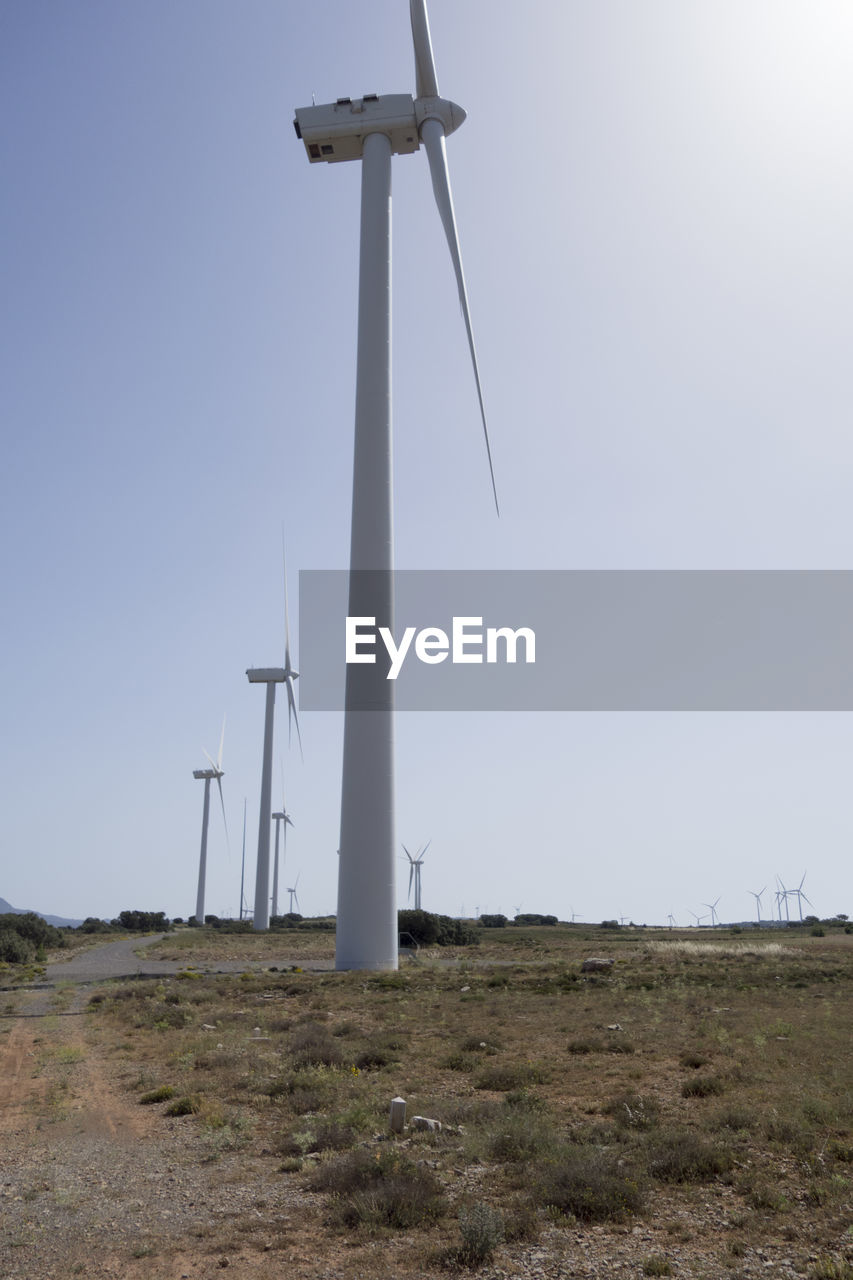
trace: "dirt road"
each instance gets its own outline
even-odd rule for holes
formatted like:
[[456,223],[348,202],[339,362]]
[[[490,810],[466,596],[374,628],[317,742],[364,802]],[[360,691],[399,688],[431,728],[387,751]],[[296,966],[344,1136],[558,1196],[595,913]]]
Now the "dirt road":
[[289,1247],[290,1223],[297,1216],[301,1225],[316,1212],[311,1202],[276,1171],[281,1161],[270,1152],[253,1153],[222,1133],[205,1133],[190,1119],[164,1117],[161,1108],[140,1107],[140,1065],[129,1060],[120,1040],[85,1014],[91,990],[86,984],[103,977],[175,972],[176,963],[143,961],[135,955],[138,939],[94,949],[66,964],[48,966],[47,982],[60,984],[0,995],[0,1280],[51,1280],[79,1275],[92,1280],[208,1280],[230,1267],[229,1274],[254,1280],[281,1276],[283,1265],[291,1276],[341,1276]]

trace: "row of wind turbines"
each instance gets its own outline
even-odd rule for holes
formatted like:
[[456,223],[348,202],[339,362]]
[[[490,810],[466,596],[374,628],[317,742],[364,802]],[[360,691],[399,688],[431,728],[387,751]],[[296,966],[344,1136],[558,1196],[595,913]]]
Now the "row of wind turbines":
[[[285,646],[284,667],[250,668],[245,671],[250,684],[266,685],[261,789],[253,921],[253,929],[260,931],[269,930],[270,916],[278,916],[280,836],[283,861],[286,856],[287,827],[295,825],[286,809],[282,776],[282,805],[280,811],[272,812],[272,773],[276,685],[285,684],[288,709],[288,740],[294,726],[302,756],[302,742],[293,684],[299,676],[291,660],[286,561],[284,567]],[[205,751],[211,768],[193,771],[193,777],[205,782],[195,919],[200,924],[204,924],[210,784],[216,780],[226,835],[228,831],[221,780],[224,775],[222,766],[225,726],[224,719],[216,761]],[[274,867],[271,889],[270,884],[270,834],[273,821],[275,825]],[[297,882],[288,889],[291,913],[296,900]],[[241,878],[240,914],[244,912],[244,885]],[[243,874],[245,870],[245,815],[244,811]]]
[[[474,375],[496,510],[498,503],[484,405],[444,142],[467,118],[463,108],[440,96],[425,0],[410,0],[409,9],[415,65],[416,95],[365,93],[361,98],[341,97],[334,102],[295,110],[294,128],[312,164],[360,161],[362,175],[349,606],[350,616],[374,616],[376,624],[393,628],[393,546],[391,346],[391,157],[426,150],[433,193],[451,256]],[[336,939],[336,969],[397,969],[398,955],[395,876],[394,719],[393,682],[370,680],[371,667],[349,666],[346,683]],[[268,929],[270,908],[269,860],[273,721],[276,684],[286,685],[289,717],[296,716],[288,636],[283,668],[249,669],[249,682],[267,685],[257,868],[253,920],[255,930]],[[221,788],[221,760],[211,769],[196,772],[205,779],[205,825],[211,780]],[[196,915],[202,919],[206,833],[204,834]],[[408,853],[418,902],[422,852],[413,857]]]
[[[754,898],[755,902],[757,923],[788,923],[791,919],[789,904],[790,899],[796,899],[800,923],[803,919],[803,901],[809,906],[813,905],[802,889],[807,873],[804,872],[798,886],[791,889],[787,888],[779,876],[775,876],[776,888],[774,892],[775,912],[774,917],[772,905],[770,916],[762,920],[761,909],[761,901],[768,888],[767,884],[759,891],[747,890],[748,894]],[[692,910],[688,913],[693,917],[695,926],[699,927],[710,919],[711,927],[715,928],[720,923],[716,909],[722,897],[720,896],[712,903],[704,902],[698,905],[708,908],[709,914],[702,915]],[[670,929],[675,926],[674,916],[670,913],[667,917]]]
[[[254,913],[246,910],[244,888],[246,832],[246,813],[244,809],[240,902],[240,919],[251,913],[254,930],[269,929],[270,918],[279,915],[279,871],[286,863],[287,826],[295,826],[285,804],[284,770],[282,765],[282,804],[280,810],[271,813],[272,763],[274,727],[275,685],[285,683],[288,702],[288,737],[293,724],[296,730],[301,755],[304,759],[293,685],[298,675],[291,662],[286,572],[285,566],[284,581],[285,616],[285,663],[283,668],[249,668],[246,673],[250,683],[266,683],[266,698],[258,848]],[[198,924],[204,924],[211,781],[217,784],[225,834],[228,841],[228,826],[222,787],[225,722],[224,717],[216,760],[205,750],[210,767],[193,771],[193,778],[205,781],[195,918]],[[414,886],[414,909],[421,910],[421,871],[430,840],[413,855],[406,846],[402,846],[410,865],[408,897],[411,901]],[[290,897],[289,912],[300,909],[297,891],[301,871],[292,886],[285,888]],[[269,895],[269,841],[271,823],[276,824],[272,865],[272,887]]]

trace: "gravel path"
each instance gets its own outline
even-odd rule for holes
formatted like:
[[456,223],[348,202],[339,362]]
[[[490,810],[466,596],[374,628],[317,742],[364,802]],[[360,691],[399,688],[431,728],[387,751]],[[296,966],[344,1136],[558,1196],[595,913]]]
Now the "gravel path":
[[[279,969],[286,969],[297,962],[287,958],[268,957],[261,961],[232,960],[198,961],[178,961],[149,958],[144,949],[158,942],[166,935],[156,934],[138,938],[130,938],[94,947],[63,960],[49,964],[41,984],[54,985],[61,982],[87,983],[125,977],[150,977],[174,974],[184,970],[190,965],[199,972],[212,973],[227,973],[266,970],[274,966]],[[299,967],[306,970],[323,971],[334,968],[333,963],[325,960],[299,960]]]

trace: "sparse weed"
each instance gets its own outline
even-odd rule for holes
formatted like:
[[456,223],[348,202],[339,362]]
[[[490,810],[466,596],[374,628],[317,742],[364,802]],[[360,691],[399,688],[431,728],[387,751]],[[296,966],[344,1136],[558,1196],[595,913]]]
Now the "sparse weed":
[[667,1277],[673,1275],[672,1266],[666,1257],[661,1255],[653,1255],[642,1261],[642,1272],[644,1276],[657,1277]]
[[541,1083],[543,1076],[542,1070],[532,1063],[497,1063],[484,1066],[474,1079],[474,1087],[478,1089],[499,1092],[524,1089],[533,1084]]
[[617,1126],[627,1129],[649,1130],[658,1126],[660,1115],[660,1106],[654,1097],[629,1092],[617,1096],[610,1100],[604,1108],[605,1114],[612,1116]]
[[809,1280],[853,1280],[853,1264],[842,1258],[826,1255],[819,1258],[810,1269],[808,1273]]

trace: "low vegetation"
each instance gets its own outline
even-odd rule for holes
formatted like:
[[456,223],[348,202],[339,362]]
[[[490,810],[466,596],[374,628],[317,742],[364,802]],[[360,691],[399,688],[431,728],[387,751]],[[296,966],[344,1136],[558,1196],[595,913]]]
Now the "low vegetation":
[[[632,1275],[729,1274],[738,1259],[785,1261],[804,1276],[845,1277],[853,1263],[850,1217],[853,1200],[853,1106],[850,1041],[853,1024],[853,941],[840,928],[820,939],[805,930],[746,940],[721,930],[696,940],[619,928],[605,931],[549,924],[481,928],[478,951],[429,943],[394,974],[302,972],[299,958],[332,953],[328,930],[288,930],[289,964],[281,963],[281,940],[205,928],[172,933],[156,951],[181,957],[182,974],[169,978],[108,984],[91,993],[89,1038],[120,1065],[131,1097],[202,1144],[208,1160],[236,1146],[270,1161],[271,1174],[305,1196],[304,1222],[333,1253],[346,1239],[364,1274],[426,1276],[493,1265],[513,1275],[525,1250],[613,1249],[636,1240]],[[409,1113],[439,1120],[442,1126],[390,1134],[389,1103],[394,1096],[406,1098]],[[221,957],[252,956],[269,967],[230,975],[192,968],[218,950]],[[582,974],[580,962],[588,956],[613,956],[610,971]]]

